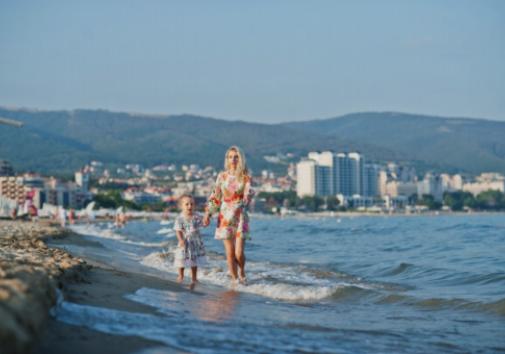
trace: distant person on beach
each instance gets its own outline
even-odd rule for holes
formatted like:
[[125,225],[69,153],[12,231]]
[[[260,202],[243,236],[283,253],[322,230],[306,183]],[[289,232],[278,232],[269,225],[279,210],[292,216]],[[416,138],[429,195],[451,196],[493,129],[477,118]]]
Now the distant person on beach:
[[68,216],[69,222],[71,225],[75,224],[76,214],[75,216],[75,211],[74,209],[70,209],[68,213]]
[[245,157],[240,148],[236,146],[232,146],[226,151],[224,165],[225,170],[219,173],[212,193],[208,201],[206,211],[204,218],[204,225],[208,225],[213,214],[218,213],[217,225],[215,233],[215,238],[219,240],[223,240],[227,261],[229,273],[234,284],[238,278],[241,284],[247,285],[245,270],[245,264],[246,260],[244,252],[245,240],[250,239],[249,234],[249,220],[247,210],[253,196],[253,192],[251,186],[251,178],[247,169]]
[[206,254],[204,244],[199,229],[204,226],[202,217],[194,212],[195,203],[194,198],[190,195],[184,195],[180,197],[178,204],[181,212],[176,218],[174,222],[174,228],[178,241],[178,247],[175,253],[174,262],[174,266],[178,268],[178,275],[177,282],[182,283],[184,279],[184,271],[186,267],[191,267],[191,280],[190,289],[193,290],[197,282],[197,273],[198,267],[206,264]]
[[12,220],[16,220],[18,215],[18,207],[16,203],[16,206],[12,208],[10,212],[10,216]]
[[58,212],[58,216],[61,227],[65,227],[66,226],[67,218],[67,214],[66,210],[62,207],[60,205]]
[[127,219],[127,217],[125,211],[123,207],[121,207],[116,211],[115,220],[115,226],[118,228],[122,228],[126,225]]
[[33,221],[38,220],[38,210],[35,205],[31,204],[28,210],[30,218]]

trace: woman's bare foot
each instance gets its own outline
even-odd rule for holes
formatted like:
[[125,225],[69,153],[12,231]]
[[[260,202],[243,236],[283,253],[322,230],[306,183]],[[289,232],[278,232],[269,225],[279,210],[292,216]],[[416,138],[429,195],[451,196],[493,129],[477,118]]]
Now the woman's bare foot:
[[231,278],[230,282],[230,286],[232,289],[236,287],[238,283],[238,279],[236,278]]
[[247,282],[247,278],[244,276],[240,276],[239,279],[240,284],[244,285],[245,287],[248,283]]
[[197,283],[196,281],[192,281],[189,286],[190,291],[191,290],[195,290],[194,289]]
[[176,280],[178,283],[182,283],[184,278],[183,276],[179,275]]

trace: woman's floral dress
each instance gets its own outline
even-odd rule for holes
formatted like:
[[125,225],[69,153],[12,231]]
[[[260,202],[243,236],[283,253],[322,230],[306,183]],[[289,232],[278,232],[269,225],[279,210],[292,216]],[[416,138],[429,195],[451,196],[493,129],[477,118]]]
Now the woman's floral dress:
[[204,245],[199,230],[203,225],[202,219],[199,215],[195,214],[190,218],[188,220],[182,213],[176,217],[174,224],[174,231],[182,231],[184,240],[184,247],[178,247],[175,252],[174,262],[174,266],[178,268],[193,267],[198,267],[206,264],[206,254]]
[[238,238],[250,239],[249,230],[249,219],[247,209],[253,195],[253,191],[251,187],[251,180],[250,176],[244,175],[241,181],[237,176],[224,171],[218,175],[214,188],[207,205],[207,210],[210,215],[219,212],[218,217],[217,226],[215,234],[215,239],[228,240]]

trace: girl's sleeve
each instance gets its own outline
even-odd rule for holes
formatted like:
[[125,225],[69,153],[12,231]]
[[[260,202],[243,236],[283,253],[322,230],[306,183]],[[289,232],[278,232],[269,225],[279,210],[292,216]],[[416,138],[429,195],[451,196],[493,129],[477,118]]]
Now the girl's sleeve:
[[177,217],[174,222],[174,231],[181,231],[183,230],[183,226],[180,218],[178,217]]
[[222,196],[221,187],[221,172],[217,177],[213,190],[210,197],[209,197],[206,208],[206,211],[211,215],[219,211],[220,209]]
[[246,180],[245,179],[244,193],[244,197],[243,201],[245,206],[248,206],[250,203],[255,193],[251,185],[251,177],[248,176]]

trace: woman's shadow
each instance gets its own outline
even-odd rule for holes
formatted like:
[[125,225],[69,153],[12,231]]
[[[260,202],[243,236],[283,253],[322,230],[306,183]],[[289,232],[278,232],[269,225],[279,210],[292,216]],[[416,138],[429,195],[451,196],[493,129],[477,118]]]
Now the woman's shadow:
[[233,316],[236,305],[238,301],[239,292],[231,290],[221,292],[203,297],[194,307],[192,311],[194,316],[203,321],[222,322],[227,320]]

